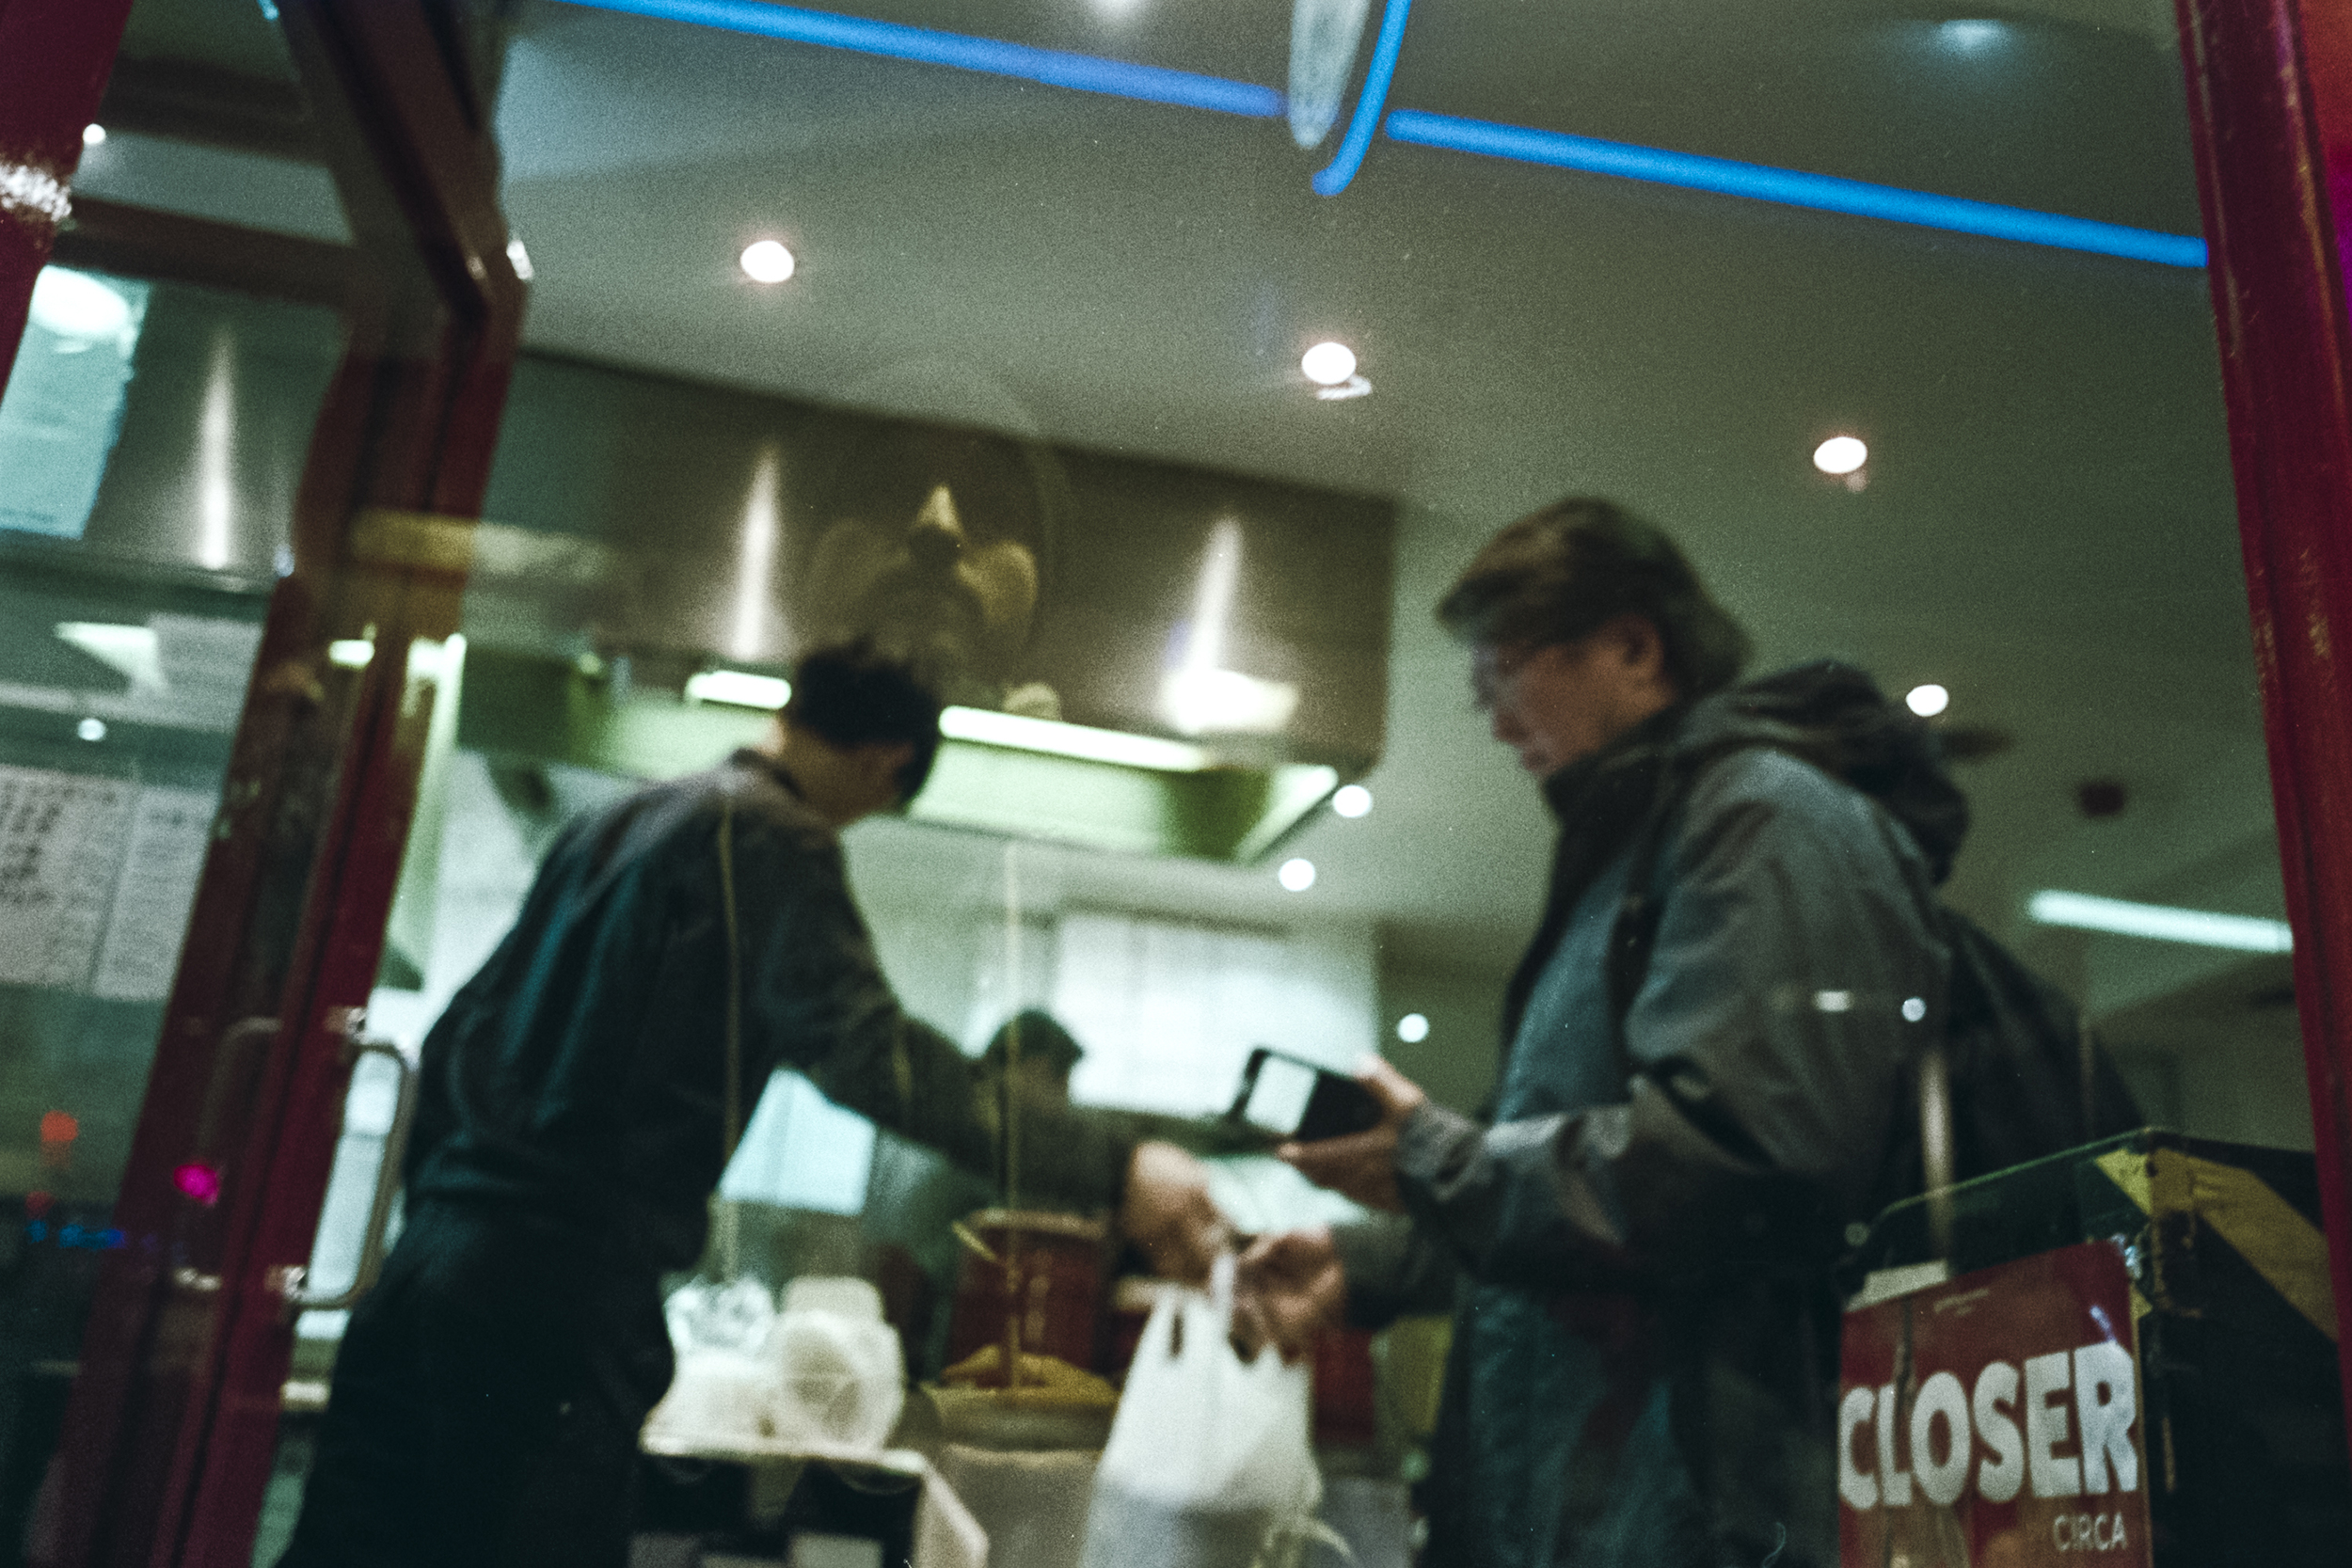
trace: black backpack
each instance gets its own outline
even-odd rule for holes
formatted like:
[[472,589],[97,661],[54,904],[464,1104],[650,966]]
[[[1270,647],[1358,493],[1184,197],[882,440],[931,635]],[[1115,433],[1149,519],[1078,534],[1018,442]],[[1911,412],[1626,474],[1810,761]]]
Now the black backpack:
[[[2137,1128],[2144,1119],[2120,1073],[2070,999],[2029,969],[1979,926],[1939,901],[1931,913],[1952,956],[1945,1037],[1905,1068],[1920,1116],[1901,1120],[1880,1183],[1879,1206]],[[1746,716],[1766,721],[1767,733],[1726,741],[1669,766],[1636,838],[1634,884],[1619,907],[1609,948],[1609,994],[1620,1057],[1629,1068],[1623,1025],[1645,975],[1662,911],[1649,889],[1657,856],[1701,771],[1725,754],[1760,746],[1788,751],[1881,802],[1911,830],[1941,882],[1965,828],[1965,803],[1929,761],[1933,753],[1888,726],[1885,703],[1867,675],[1845,665],[1816,664],[1741,687],[1735,695]]]

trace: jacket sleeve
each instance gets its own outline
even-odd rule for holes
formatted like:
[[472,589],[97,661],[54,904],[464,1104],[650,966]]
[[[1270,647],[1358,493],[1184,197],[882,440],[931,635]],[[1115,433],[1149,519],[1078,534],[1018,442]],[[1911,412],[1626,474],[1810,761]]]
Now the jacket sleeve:
[[[994,1180],[1001,1114],[976,1067],[946,1036],[904,1012],[882,972],[867,930],[850,893],[837,842],[773,830],[745,838],[739,861],[739,906],[743,911],[745,1069],[753,1086],[778,1065],[798,1069],[828,1098],[908,1139],[928,1146],[973,1174]],[[1035,1097],[1019,1107],[1020,1181],[1023,1193],[1085,1207],[1117,1206],[1135,1143],[1111,1119]]]
[[1374,1215],[1365,1220],[1333,1227],[1333,1240],[1346,1280],[1346,1317],[1349,1326],[1377,1330],[1408,1314],[1447,1312],[1453,1308],[1459,1272],[1449,1250],[1409,1221],[1393,1215]]
[[1631,1071],[1625,1102],[1488,1127],[1426,1105],[1403,1129],[1396,1163],[1401,1191],[1417,1224],[1482,1280],[1543,1286],[1599,1286],[1821,1251],[1867,1204],[1881,1173],[1912,1053],[1942,1028],[1949,958],[1931,926],[1933,895],[1924,865],[1899,827],[1864,798],[1783,753],[1758,751],[1731,757],[1701,776],[1668,859],[1661,923],[1649,967],[1625,1023]]

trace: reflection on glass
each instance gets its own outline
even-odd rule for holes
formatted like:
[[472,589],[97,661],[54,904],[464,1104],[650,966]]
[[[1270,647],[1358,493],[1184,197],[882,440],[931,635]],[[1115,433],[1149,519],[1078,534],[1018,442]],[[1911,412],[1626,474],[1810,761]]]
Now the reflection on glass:
[[36,278],[25,333],[0,407],[0,528],[72,539],[82,537],[116,441],[149,296],[149,285],[50,266]]

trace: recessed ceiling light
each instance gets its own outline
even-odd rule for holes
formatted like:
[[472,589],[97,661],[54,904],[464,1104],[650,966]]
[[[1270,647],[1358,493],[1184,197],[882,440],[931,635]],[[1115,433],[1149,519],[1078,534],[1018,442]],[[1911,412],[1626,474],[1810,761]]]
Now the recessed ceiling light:
[[1938,684],[1929,683],[1915,687],[1907,693],[1905,701],[1911,711],[1922,718],[1932,718],[1946,711],[1949,705],[1950,695],[1947,688]]
[[1409,1013],[1401,1017],[1396,1025],[1395,1032],[1398,1038],[1406,1043],[1418,1043],[1427,1038],[1430,1031],[1429,1022],[1423,1014]]
[[83,741],[95,742],[103,740],[108,732],[106,724],[99,718],[87,717],[80,721],[76,727],[76,734]]
[[1323,387],[1336,387],[1347,382],[1357,370],[1356,355],[1344,344],[1335,341],[1323,341],[1310,348],[1302,357],[1301,370],[1309,379]]
[[1825,440],[1814,451],[1813,461],[1818,469],[1826,474],[1839,476],[1851,474],[1862,468],[1868,456],[1868,449],[1863,441],[1851,436],[1837,436]]
[[93,122],[87,125],[83,133],[83,141],[86,148],[95,148],[104,143],[107,138],[107,133],[102,124]]
[[1373,806],[1373,797],[1368,788],[1359,784],[1351,784],[1341,787],[1333,796],[1331,802],[1332,810],[1341,816],[1348,818],[1359,818],[1367,815]]
[[763,240],[749,245],[741,254],[739,261],[743,272],[753,279],[764,283],[779,283],[792,277],[796,269],[796,260],[791,251],[780,243],[772,240]]
[[1278,880],[1282,888],[1293,893],[1303,893],[1314,885],[1317,874],[1313,863],[1302,858],[1295,858],[1284,863],[1278,871]]

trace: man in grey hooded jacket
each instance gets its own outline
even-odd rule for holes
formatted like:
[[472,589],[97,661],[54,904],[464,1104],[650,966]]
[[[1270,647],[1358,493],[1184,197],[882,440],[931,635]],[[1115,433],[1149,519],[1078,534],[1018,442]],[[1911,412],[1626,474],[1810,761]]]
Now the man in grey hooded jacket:
[[[1734,688],[1747,642],[1665,534],[1601,500],[1568,499],[1510,526],[1488,544],[1440,606],[1438,618],[1471,649],[1473,685],[1494,730],[1539,782],[1561,826],[1547,911],[1506,996],[1505,1059],[1489,1114],[1474,1120],[1438,1107],[1385,1063],[1365,1071],[1389,1114],[1376,1131],[1284,1151],[1311,1178],[1397,1217],[1386,1223],[1269,1236],[1244,1261],[1260,1313],[1287,1340],[1343,1313],[1360,1325],[1451,1306],[1455,1328],[1428,1492],[1430,1565],[1821,1568],[1836,1560],[1835,1456],[1837,1302],[1829,1271],[1846,1232],[1901,1181],[1909,1066],[1943,1018],[1948,966],[1932,898],[1966,820],[1924,729],[1853,672],[1831,664]],[[1845,782],[1859,756],[1886,783],[1868,797]]]

